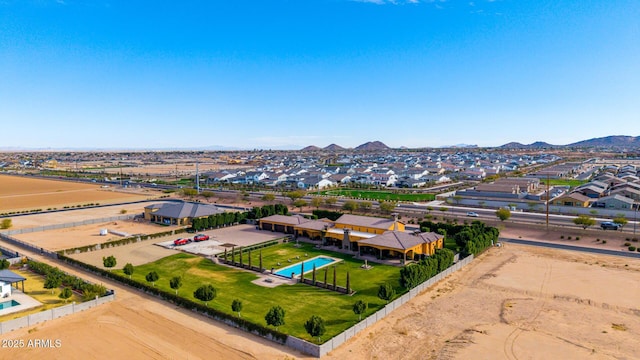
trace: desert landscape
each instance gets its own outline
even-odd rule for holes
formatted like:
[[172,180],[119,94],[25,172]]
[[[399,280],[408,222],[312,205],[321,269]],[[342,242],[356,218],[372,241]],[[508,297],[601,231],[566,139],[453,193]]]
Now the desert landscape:
[[[556,358],[577,359],[588,357],[599,359],[633,358],[640,350],[636,340],[640,332],[640,314],[635,301],[640,298],[640,259],[540,248],[507,243],[500,247],[491,248],[466,267],[424,292],[383,320],[359,334],[326,356],[332,359],[540,359]],[[72,359],[80,352],[91,358],[107,353],[115,357],[137,356],[156,359],[177,358],[281,359],[306,358],[303,354],[200,316],[122,285],[35,254],[29,254],[37,260],[53,264],[68,272],[116,290],[116,300],[87,311],[4,334],[1,339],[60,339],[60,348],[3,349],[3,354],[19,359],[49,356]],[[130,233],[155,232],[158,226],[130,221],[121,221],[23,235],[19,238],[54,250],[107,240],[97,235],[101,228],[111,228]],[[557,228],[547,231],[538,227],[517,226],[508,223],[502,226],[502,236],[607,248],[625,251],[621,244],[624,235],[610,232]],[[118,215],[123,210],[142,213],[143,203],[93,209],[82,209],[52,214],[38,214],[16,218],[16,225],[22,227],[52,223],[65,223],[86,219]],[[117,252],[118,259],[142,264],[175,252],[152,244],[156,241],[146,241],[108,250]],[[98,262],[105,252],[79,254],[91,262]],[[594,239],[605,234],[610,241],[605,245]],[[572,235],[574,240],[560,240],[560,234]],[[6,248],[22,251],[3,243]]]
[[158,195],[146,189],[138,192],[134,191],[117,191],[112,188],[103,188],[98,185],[65,181],[47,180],[34,178],[2,175],[0,179],[0,212],[44,209],[55,207],[60,209],[66,206],[83,205],[89,203],[96,203],[105,204],[149,199]]
[[[556,358],[577,359],[589,356],[598,359],[633,358],[640,348],[635,340],[640,333],[640,314],[634,303],[640,296],[640,260],[507,244],[500,248],[492,248],[465,268],[444,280],[328,355],[331,359],[468,359],[541,359]],[[225,358],[260,359],[306,358],[302,354],[191,313],[102,278],[81,272],[83,277],[116,289],[117,297],[115,301],[92,310],[3,335],[2,338],[23,339],[50,338],[63,340],[59,349],[7,350],[12,357],[28,359],[53,353],[61,357],[71,357],[80,350],[90,354],[111,353],[115,356],[135,353],[148,358],[211,358],[213,353]],[[69,272],[76,273],[76,269],[61,265]],[[176,332],[186,339],[176,341]]]

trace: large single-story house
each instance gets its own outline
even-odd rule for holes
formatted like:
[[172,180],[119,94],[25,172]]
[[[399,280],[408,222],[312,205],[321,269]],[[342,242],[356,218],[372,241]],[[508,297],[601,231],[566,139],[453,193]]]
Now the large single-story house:
[[184,226],[192,224],[193,218],[205,218],[209,216],[226,212],[213,205],[187,202],[178,202],[176,203],[162,203],[149,205],[144,208],[144,216],[146,220],[167,225],[173,225]]

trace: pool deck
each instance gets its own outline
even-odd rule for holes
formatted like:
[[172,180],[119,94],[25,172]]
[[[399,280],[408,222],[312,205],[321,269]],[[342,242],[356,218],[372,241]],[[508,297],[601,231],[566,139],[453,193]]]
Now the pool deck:
[[21,304],[16,306],[0,310],[0,316],[2,316],[13,313],[29,309],[38,306],[43,305],[36,300],[25,294],[21,291],[14,288],[12,288],[12,292],[10,296],[5,298],[0,298],[0,302],[4,302],[14,300]]

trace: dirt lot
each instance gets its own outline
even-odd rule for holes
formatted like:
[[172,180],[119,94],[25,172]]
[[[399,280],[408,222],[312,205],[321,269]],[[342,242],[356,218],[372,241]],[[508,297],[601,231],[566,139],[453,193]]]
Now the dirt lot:
[[640,297],[640,260],[545,249],[508,244],[502,248],[493,248],[464,269],[446,279],[330,354],[329,358],[374,359],[582,359],[589,356],[596,359],[634,358],[640,350],[640,346],[635,340],[640,334],[640,314],[637,308],[637,301]]
[[152,193],[115,191],[111,188],[106,189],[96,185],[64,181],[48,180],[25,177],[9,176],[1,175],[0,180],[0,212],[5,212],[22,210],[45,209],[52,207],[61,208],[65,206],[80,205],[90,203],[99,203],[103,204],[147,199],[156,196]]
[[21,240],[49,250],[59,250],[107,242],[113,240],[121,239],[124,237],[110,233],[105,236],[100,236],[100,229],[106,229],[132,235],[135,234],[151,234],[171,230],[164,226],[143,222],[136,222],[132,220],[121,220],[74,227],[68,228],[14,235],[13,236]]
[[126,214],[143,214],[145,206],[156,202],[149,202],[147,203],[141,203],[122,205],[106,206],[97,208],[81,209],[39,214],[33,214],[26,216],[21,216],[11,217],[12,221],[12,225],[11,229],[33,228],[40,227],[44,225],[59,224],[63,224],[110,217],[118,216],[122,215],[122,210],[126,210]]

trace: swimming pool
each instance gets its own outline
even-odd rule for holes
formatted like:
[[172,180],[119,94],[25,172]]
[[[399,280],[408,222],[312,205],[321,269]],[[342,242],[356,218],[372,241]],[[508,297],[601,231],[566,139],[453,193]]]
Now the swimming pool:
[[299,276],[302,270],[302,264],[304,264],[304,273],[312,272],[314,265],[318,269],[325,266],[340,260],[327,257],[320,256],[309,260],[297,263],[279,270],[274,273],[280,276],[291,278],[293,273],[293,277]]
[[0,310],[6,309],[11,307],[20,305],[21,304],[14,300],[9,300],[11,301],[0,302]]

